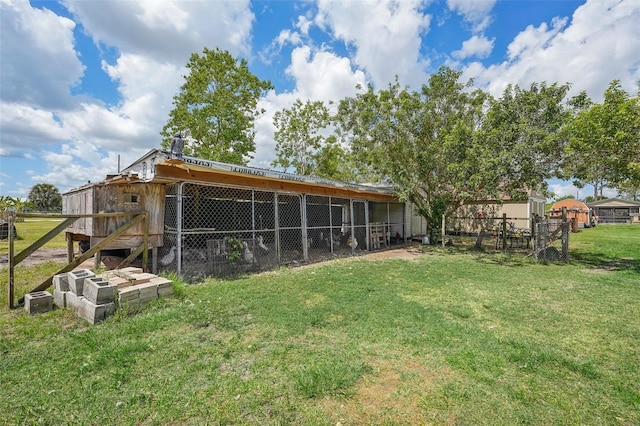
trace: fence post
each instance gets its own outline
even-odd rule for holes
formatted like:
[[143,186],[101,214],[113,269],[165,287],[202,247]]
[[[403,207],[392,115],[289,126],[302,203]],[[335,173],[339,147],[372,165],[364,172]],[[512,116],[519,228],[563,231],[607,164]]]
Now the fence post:
[[9,273],[8,282],[8,306],[10,310],[14,308],[14,241],[14,232],[13,234],[15,219],[15,214],[16,212],[14,208],[8,208],[8,242],[9,246],[8,251]]
[[503,251],[506,251],[507,237],[507,214],[503,212],[502,219],[502,239]]
[[531,221],[531,239],[535,241],[535,234],[536,224],[538,221],[538,215],[535,213],[533,213]]
[[444,214],[442,215],[441,226],[441,237],[442,243],[441,241],[442,247],[446,247],[445,246],[446,229],[445,231],[446,224],[446,219]]
[[571,231],[567,216],[567,208],[563,206],[562,215],[562,235],[561,239],[562,243],[562,257],[564,262],[568,262],[568,252],[569,234]]

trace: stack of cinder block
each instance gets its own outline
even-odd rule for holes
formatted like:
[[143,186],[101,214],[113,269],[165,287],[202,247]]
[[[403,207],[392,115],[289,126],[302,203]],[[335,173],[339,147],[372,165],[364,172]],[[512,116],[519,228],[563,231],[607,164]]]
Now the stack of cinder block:
[[145,273],[139,268],[130,267],[112,271],[110,273],[121,280],[125,280],[119,285],[118,296],[118,302],[119,306],[131,308],[136,308],[158,298],[167,297],[173,295],[173,282],[167,279],[150,273]]
[[53,301],[58,307],[71,309],[78,315],[93,324],[104,320],[115,312],[117,307],[136,308],[158,297],[166,297],[173,294],[173,282],[153,274],[143,273],[141,268],[124,268],[124,269],[109,271],[97,276],[91,270],[79,270],[57,275],[53,279],[54,288]]
[[53,297],[55,304],[59,307],[72,309],[78,316],[83,318],[92,324],[102,321],[115,312],[116,308],[115,303],[116,291],[117,287],[101,277],[97,277],[93,272],[87,269],[83,269],[69,272],[65,274],[60,274],[53,277],[54,291]]

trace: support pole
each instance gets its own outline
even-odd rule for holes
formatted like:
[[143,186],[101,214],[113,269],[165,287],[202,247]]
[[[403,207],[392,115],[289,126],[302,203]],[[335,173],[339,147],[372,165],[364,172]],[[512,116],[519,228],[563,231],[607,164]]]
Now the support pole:
[[503,251],[506,251],[507,237],[507,217],[506,213],[503,213],[502,220],[502,241]]
[[9,268],[8,291],[8,305],[9,309],[14,309],[14,269],[15,265],[13,257],[14,257],[14,232],[13,234],[15,219],[15,209],[11,208],[8,211],[8,236],[9,250],[8,254]]

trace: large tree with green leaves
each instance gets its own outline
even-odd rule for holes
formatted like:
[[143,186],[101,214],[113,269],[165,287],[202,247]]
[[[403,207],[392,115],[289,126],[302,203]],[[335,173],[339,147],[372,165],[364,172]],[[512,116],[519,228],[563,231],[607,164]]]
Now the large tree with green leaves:
[[344,134],[351,134],[352,149],[360,162],[368,162],[377,173],[378,180],[390,183],[402,197],[415,203],[420,213],[427,219],[431,234],[437,234],[442,214],[449,214],[480,190],[481,180],[476,176],[482,169],[476,161],[478,148],[475,135],[481,123],[486,96],[481,90],[470,91],[470,85],[459,82],[460,73],[447,68],[441,68],[418,93],[401,87],[397,81],[384,90],[375,91],[370,85],[367,91],[341,101],[337,115]]
[[275,112],[273,122],[276,129],[274,136],[276,143],[276,159],[272,162],[272,166],[276,167],[280,166],[286,169],[292,167],[297,174],[304,175],[313,175],[317,167],[316,155],[325,144],[325,137],[322,132],[326,130],[330,122],[330,113],[322,101],[308,101],[304,103],[298,98],[291,107]]
[[353,98],[347,98],[340,103],[338,116],[342,132],[351,136],[352,149],[359,160],[369,162],[377,173],[379,179],[391,183],[402,197],[413,202],[429,224],[430,233],[434,237],[438,234],[442,216],[449,216],[465,203],[482,199],[495,198],[505,194],[516,196],[521,195],[543,183],[553,172],[554,147],[562,143],[555,135],[565,121],[561,101],[568,87],[533,84],[529,90],[523,90],[516,86],[509,86],[500,99],[492,99],[481,90],[472,90],[471,82],[460,82],[461,72],[443,67],[417,92],[401,88],[397,81],[386,89],[375,92],[372,87]]
[[170,147],[173,135],[178,132],[184,132],[185,136],[184,154],[235,164],[246,164],[255,150],[254,132],[254,120],[265,111],[257,108],[259,98],[272,87],[270,82],[261,80],[249,71],[246,60],[242,59],[238,60],[225,50],[205,48],[202,55],[196,53],[192,54],[188,63],[189,74],[173,102],[174,106],[161,133],[163,137],[162,147],[166,148]]
[[508,85],[500,98],[492,99],[478,137],[483,148],[478,160],[484,163],[487,172],[482,179],[489,179],[493,176],[495,184],[490,186],[492,196],[508,195],[513,199],[523,199],[533,190],[541,189],[546,190],[546,181],[558,175],[562,162],[564,148],[566,141],[563,131],[570,116],[565,106],[564,100],[569,89],[569,85],[538,83],[532,83],[527,90],[515,85]]
[[53,211],[57,211],[61,210],[62,204],[62,197],[57,187],[48,183],[40,183],[32,187],[29,193],[28,198],[29,203],[37,209],[37,210],[46,212]]
[[592,184],[594,189],[594,199],[600,197],[605,186],[615,187],[620,189],[640,187],[640,107],[638,98],[632,98],[622,88],[619,81],[613,80],[605,92],[603,103],[592,103],[583,92],[571,102],[576,106],[573,118],[566,130],[568,142],[565,149],[565,156],[563,171],[564,176],[575,179],[577,185]]

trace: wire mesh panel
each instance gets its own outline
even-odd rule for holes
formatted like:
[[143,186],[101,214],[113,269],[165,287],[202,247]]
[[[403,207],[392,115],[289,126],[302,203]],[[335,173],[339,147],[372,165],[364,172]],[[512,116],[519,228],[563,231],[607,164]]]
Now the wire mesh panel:
[[445,245],[466,245],[478,248],[501,250],[529,251],[533,248],[532,239],[532,231],[530,227],[522,227],[515,225],[526,223],[527,218],[498,217],[481,216],[455,217],[448,217],[445,221],[444,239]]
[[365,201],[352,200],[351,206],[352,210],[352,216],[351,214],[352,221],[351,232],[348,244],[352,249],[353,252],[364,250],[368,250],[368,231],[367,227],[368,205]]
[[279,258],[280,262],[285,264],[293,262],[303,261],[305,257],[307,243],[306,238],[302,231],[302,208],[301,203],[302,199],[300,195],[281,194],[277,193],[276,198],[277,234],[277,242]]
[[369,232],[376,232],[382,243],[376,247],[388,246],[392,240],[397,243],[404,238],[404,204],[376,203],[374,218],[383,225],[372,231],[369,226],[369,203],[361,200],[255,190],[246,188],[190,183],[183,183],[168,186],[165,204],[165,244],[159,252],[161,271],[175,272],[187,278],[233,274],[274,268],[279,265],[309,260],[315,261],[336,256],[349,255],[367,248],[372,243],[368,239]]
[[565,262],[569,260],[569,255],[568,251],[570,227],[571,223],[567,221],[558,223],[547,219],[543,219],[535,222],[534,258],[539,261],[560,261]]
[[405,204],[401,203],[391,203],[369,202],[369,233],[369,250],[374,250],[383,248],[387,248],[393,245],[402,244],[406,243],[405,218]]
[[166,186],[164,221],[164,245],[158,250],[159,262],[158,266],[161,271],[168,272],[175,272],[177,269],[177,264],[178,228],[179,224],[178,217],[178,194],[181,188],[179,184],[175,184]]
[[333,221],[330,201],[330,197],[314,196],[304,196],[305,206],[305,217],[307,237],[307,252],[309,261],[318,261],[330,257],[333,251],[332,226]]

